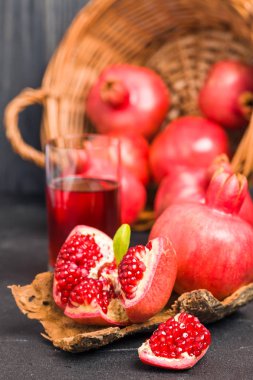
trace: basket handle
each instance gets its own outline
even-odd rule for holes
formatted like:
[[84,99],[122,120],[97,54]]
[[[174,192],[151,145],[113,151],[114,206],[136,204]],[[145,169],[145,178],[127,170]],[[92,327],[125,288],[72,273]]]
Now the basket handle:
[[45,154],[29,145],[24,141],[20,132],[18,124],[18,114],[30,105],[35,104],[43,104],[46,97],[46,93],[44,89],[38,89],[26,88],[8,104],[5,110],[4,115],[4,123],[6,130],[6,135],[10,142],[12,146],[14,151],[20,155],[23,159],[28,160],[33,162],[37,165],[41,167],[45,167]]

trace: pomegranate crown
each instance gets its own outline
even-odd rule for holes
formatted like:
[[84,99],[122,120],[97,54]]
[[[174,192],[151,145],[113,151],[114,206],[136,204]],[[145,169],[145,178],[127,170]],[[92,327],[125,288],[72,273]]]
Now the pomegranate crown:
[[248,185],[247,184],[247,180],[245,176],[239,173],[235,174],[228,173],[222,166],[216,170],[212,178],[207,190],[206,195],[206,204],[213,208],[227,213],[234,214],[238,213],[245,199],[247,192]]
[[129,99],[129,94],[128,90],[125,85],[120,79],[114,78],[112,77],[102,84],[100,91],[100,96],[103,101],[108,104],[112,107],[117,108],[121,107],[128,103]]

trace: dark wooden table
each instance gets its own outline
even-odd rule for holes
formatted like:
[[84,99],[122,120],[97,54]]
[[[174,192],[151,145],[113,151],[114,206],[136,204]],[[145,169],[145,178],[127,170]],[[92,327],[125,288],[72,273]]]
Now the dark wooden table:
[[[43,201],[34,199],[23,199],[0,197],[0,277],[1,281],[0,298],[0,379],[11,380],[22,379],[51,379],[55,380],[88,379],[178,379],[240,380],[253,379],[253,303],[249,304],[230,317],[209,326],[212,334],[213,342],[206,356],[191,370],[180,372],[165,371],[143,365],[138,358],[137,349],[148,336],[144,334],[122,340],[97,351],[79,354],[69,354],[56,349],[40,335],[42,328],[38,322],[29,320],[19,312],[7,286],[11,284],[29,284],[36,274],[47,270],[47,244],[45,214],[45,207]],[[133,238],[134,242],[143,243],[146,239],[148,234],[135,234]]]

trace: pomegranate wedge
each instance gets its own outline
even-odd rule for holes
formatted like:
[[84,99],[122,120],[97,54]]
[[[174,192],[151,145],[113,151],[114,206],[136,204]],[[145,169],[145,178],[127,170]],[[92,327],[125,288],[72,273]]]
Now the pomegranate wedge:
[[122,301],[129,319],[133,322],[142,322],[148,319],[163,309],[169,299],[175,282],[177,270],[177,263],[176,254],[169,239],[159,237],[150,241],[146,246],[138,245],[129,249],[123,258],[118,269],[119,281],[121,288]]
[[191,368],[204,356],[210,345],[211,341],[211,336],[209,331],[199,322],[198,318],[186,313],[181,313],[159,325],[158,329],[154,332],[150,339],[145,342],[138,350],[139,356],[142,362],[154,366],[177,370]]

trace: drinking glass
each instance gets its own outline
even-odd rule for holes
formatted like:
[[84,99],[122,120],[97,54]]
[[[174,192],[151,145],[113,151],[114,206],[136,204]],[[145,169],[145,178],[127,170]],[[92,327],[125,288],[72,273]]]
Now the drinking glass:
[[112,237],[121,223],[120,212],[120,142],[116,138],[102,135],[90,134],[86,134],[81,136],[72,136],[60,137],[50,141],[46,146],[46,190],[47,212],[49,243],[49,267],[54,268],[56,258],[61,247],[68,235],[75,226],[80,225],[86,225],[91,226],[103,231]]

